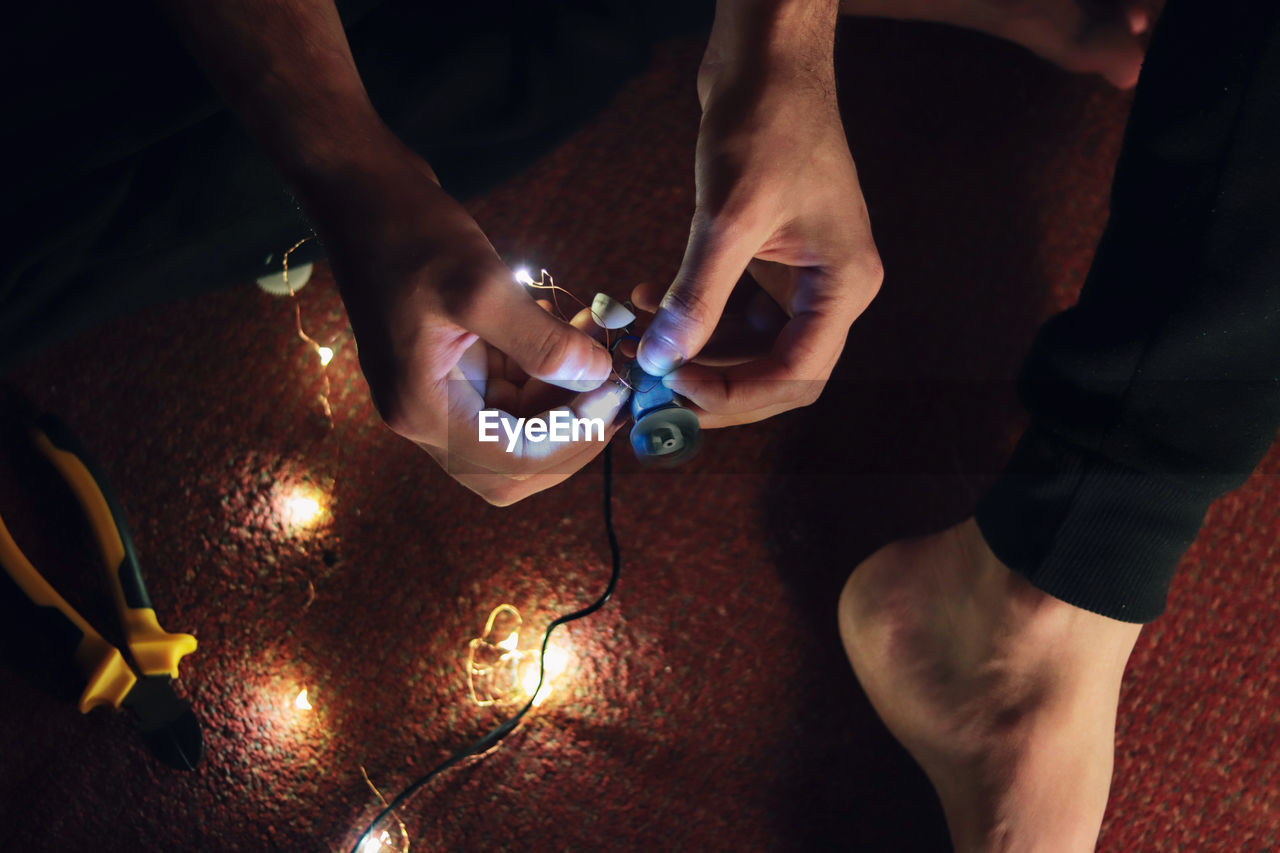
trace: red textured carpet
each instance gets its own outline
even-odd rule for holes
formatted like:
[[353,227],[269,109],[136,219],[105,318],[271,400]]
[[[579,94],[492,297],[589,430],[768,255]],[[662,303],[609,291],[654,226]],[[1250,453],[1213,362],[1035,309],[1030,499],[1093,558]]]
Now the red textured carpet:
[[[881,295],[855,327],[836,379],[818,405],[762,425],[708,434],[701,458],[677,472],[641,471],[620,442],[615,508],[625,567],[617,597],[601,614],[571,626],[572,664],[545,705],[491,755],[438,779],[401,812],[415,850],[947,850],[940,808],[923,776],[877,721],[846,665],[835,629],[834,600],[851,566],[883,542],[962,518],[1017,436],[1021,418],[1009,383],[1040,319],[1074,299],[1099,234],[1129,99],[1096,81],[1067,76],[1014,48],[956,30],[860,22],[841,37],[842,100],[888,278]],[[122,719],[104,711],[81,716],[30,638],[6,619],[0,665],[0,846],[5,850],[333,851],[347,848],[378,805],[359,768],[388,795],[499,719],[469,699],[463,656],[495,604],[518,605],[530,639],[553,616],[594,599],[608,578],[597,461],[563,486],[505,510],[488,507],[381,425],[371,407],[333,283],[322,270],[300,296],[309,333],[333,344],[331,429],[320,410],[321,374],[313,353],[295,337],[291,305],[246,285],[112,324],[29,364],[9,377],[20,391],[71,423],[111,475],[131,518],[162,625],[200,638],[179,683],[202,717],[209,755],[195,774],[161,768]],[[1099,847],[1104,850],[1274,851],[1280,847],[1280,643],[1280,453],[1273,451],[1251,481],[1216,505],[1179,573],[1168,614],[1142,634],[1122,692],[1114,789]],[[542,265],[581,296],[671,277],[679,263],[691,213],[697,43],[664,46],[653,67],[556,153],[471,208],[507,260]],[[75,515],[24,501],[6,476],[0,508],[28,551],[99,627],[113,623],[97,573],[68,527]],[[302,484],[317,488],[327,509],[317,528],[293,532],[281,523],[281,500]],[[292,704],[305,686],[313,709]]]

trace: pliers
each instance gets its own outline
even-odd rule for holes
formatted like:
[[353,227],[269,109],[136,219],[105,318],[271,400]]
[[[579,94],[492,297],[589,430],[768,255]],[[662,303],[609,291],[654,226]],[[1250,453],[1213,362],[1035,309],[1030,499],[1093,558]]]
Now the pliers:
[[178,677],[179,661],[198,647],[194,636],[162,630],[144,585],[133,540],[122,510],[107,481],[67,427],[49,415],[38,418],[29,431],[33,442],[68,484],[90,524],[102,560],[136,673],[119,649],[109,643],[58,594],[23,553],[0,518],[0,564],[37,608],[41,617],[72,654],[87,680],[77,706],[83,714],[99,706],[129,710],[146,743],[160,761],[180,769],[195,769],[204,753],[200,724],[188,702],[177,697],[171,682]]

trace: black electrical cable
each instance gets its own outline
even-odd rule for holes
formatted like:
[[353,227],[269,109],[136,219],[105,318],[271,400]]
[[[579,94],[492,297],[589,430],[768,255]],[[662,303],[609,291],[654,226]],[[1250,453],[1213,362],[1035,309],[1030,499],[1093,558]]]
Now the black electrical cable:
[[545,678],[545,656],[551,634],[557,627],[590,615],[601,609],[613,595],[619,580],[621,567],[621,554],[612,519],[612,444],[603,451],[603,518],[610,551],[611,575],[604,593],[591,604],[577,611],[558,617],[549,624],[542,638],[538,683],[529,700],[518,712],[471,744],[459,750],[402,790],[372,819],[351,849],[351,853],[359,853],[359,848],[376,827],[435,777],[469,758],[486,752],[512,732],[521,720],[532,707]]

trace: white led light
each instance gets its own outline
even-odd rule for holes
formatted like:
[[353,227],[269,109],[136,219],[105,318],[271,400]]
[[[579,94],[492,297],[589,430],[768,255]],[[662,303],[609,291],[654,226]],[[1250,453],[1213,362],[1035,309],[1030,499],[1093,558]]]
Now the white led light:
[[407,839],[404,839],[404,833],[400,831],[397,836],[384,829],[365,836],[358,849],[358,853],[401,853],[408,850]]
[[298,528],[304,528],[312,526],[318,519],[323,511],[316,497],[304,494],[294,494],[285,500],[285,521],[288,526]]

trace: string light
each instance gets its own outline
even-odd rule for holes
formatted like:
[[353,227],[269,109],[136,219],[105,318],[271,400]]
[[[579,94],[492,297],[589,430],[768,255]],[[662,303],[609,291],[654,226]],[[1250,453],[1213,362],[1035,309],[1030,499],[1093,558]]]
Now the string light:
[[278,499],[278,516],[283,527],[292,534],[317,527],[326,516],[326,495],[318,488],[309,484],[299,484]]
[[[558,316],[567,322],[570,318],[565,315],[558,301],[558,294],[562,293],[573,299],[583,308],[589,311],[595,323],[604,330],[605,346],[611,355],[622,341],[628,339],[639,340],[631,331],[631,324],[619,328],[621,335],[611,340],[609,320],[594,305],[589,305],[569,290],[556,284],[550,273],[545,269],[540,270],[540,279],[535,281],[527,268],[521,267],[514,272],[514,278],[519,283],[536,290],[547,290],[551,292],[553,305]],[[615,366],[612,373],[613,379],[619,384],[634,392],[638,391]],[[627,310],[634,322],[634,313]],[[661,383],[660,377],[656,382]]]
[[[536,651],[531,652],[522,669],[521,684],[525,695],[533,695],[533,707],[539,707],[550,694],[553,684],[566,669],[569,662],[569,655],[567,650],[557,645],[550,645],[543,660],[545,675],[542,686],[539,688],[539,663]],[[559,636],[562,641],[567,634],[563,633]]]
[[[351,849],[351,853],[369,853],[364,846],[372,837],[383,843],[379,825],[392,816],[399,822],[396,811],[433,779],[464,762],[481,757],[495,748],[514,730],[533,707],[535,696],[504,720],[475,741],[461,748],[406,786],[388,802],[374,789],[384,806],[369,822]],[[606,445],[603,454],[603,521],[609,548],[611,569],[608,584],[599,597],[581,609],[556,617],[542,634],[540,663],[549,663],[549,644],[556,629],[596,613],[612,598],[620,578],[622,563],[621,551],[613,524],[612,482],[613,460],[612,445]],[[484,636],[478,639],[483,642],[492,635],[497,619],[495,615],[507,614],[509,621],[519,617],[518,611],[511,605],[500,605],[491,615]],[[509,651],[511,630],[499,635],[490,643],[500,651]],[[515,640],[518,646],[518,626]]]
[[[472,698],[480,706],[507,705],[532,699],[534,707],[540,706],[550,694],[554,683],[567,669],[570,658],[565,631],[558,634],[555,644],[549,644],[544,657],[539,649],[519,649],[519,640],[522,620],[518,610],[513,605],[503,603],[489,613],[482,636],[470,640],[468,644],[467,663],[468,682]],[[539,688],[540,669],[543,677]]]
[[[408,835],[403,822],[396,815],[394,832],[385,828],[367,833],[362,839],[357,849],[358,853],[408,853],[410,846]],[[364,780],[385,808],[387,802],[379,789],[374,785],[362,764],[359,768]]]
[[312,705],[309,700],[308,695],[308,690],[304,687],[298,694],[293,703],[295,708],[299,710],[312,710]]
[[307,237],[298,241],[284,253],[282,261],[282,273],[283,281],[294,303],[297,335],[314,349],[320,362],[323,381],[323,390],[320,396],[320,400],[328,425],[332,430],[333,424],[332,409],[329,400],[331,389],[327,368],[334,355],[333,349],[321,344],[305,332],[302,324],[300,302],[295,291],[289,282],[289,258],[292,253],[312,238]]

